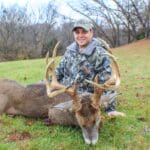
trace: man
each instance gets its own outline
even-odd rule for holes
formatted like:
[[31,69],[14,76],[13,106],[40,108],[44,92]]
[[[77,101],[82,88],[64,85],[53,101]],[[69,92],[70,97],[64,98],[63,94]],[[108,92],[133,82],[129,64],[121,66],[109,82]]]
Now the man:
[[[74,25],[72,30],[73,32],[75,42],[68,46],[63,58],[62,59],[58,67],[56,68],[56,72],[57,80],[61,83],[68,86],[69,85],[73,85],[74,81],[76,80],[79,84],[78,88],[78,92],[89,92],[93,93],[93,86],[85,81],[85,79],[89,80],[93,80],[97,73],[99,78],[99,83],[103,83],[109,79],[111,75],[112,70],[111,69],[111,61],[109,57],[109,56],[103,54],[107,52],[106,51],[101,42],[97,39],[93,37],[93,24],[90,22],[86,20],[78,20]],[[124,114],[115,110],[116,104],[116,100],[115,98],[117,94],[113,91],[106,91],[103,93],[109,96],[109,95],[113,95],[114,96],[110,96],[110,102],[107,103],[109,103],[105,109],[109,116],[124,116]]]

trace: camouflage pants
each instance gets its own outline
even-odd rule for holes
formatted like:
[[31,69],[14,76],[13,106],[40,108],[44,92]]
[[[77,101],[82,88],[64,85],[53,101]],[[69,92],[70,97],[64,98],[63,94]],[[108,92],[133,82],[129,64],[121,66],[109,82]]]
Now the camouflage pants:
[[116,100],[117,94],[118,96],[117,92],[113,91],[108,91],[104,92],[104,93],[101,97],[100,99],[101,101],[102,106],[104,106],[106,112],[114,111],[116,108],[117,101]]

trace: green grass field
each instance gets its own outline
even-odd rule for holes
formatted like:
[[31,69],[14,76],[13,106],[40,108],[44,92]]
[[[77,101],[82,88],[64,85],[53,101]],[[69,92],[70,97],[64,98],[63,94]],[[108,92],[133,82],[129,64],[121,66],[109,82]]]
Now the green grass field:
[[[119,90],[122,94],[118,98],[118,110],[126,113],[126,118],[116,118],[110,119],[105,117],[102,127],[99,132],[99,138],[98,143],[94,146],[89,146],[84,143],[80,128],[76,127],[60,126],[45,126],[42,120],[36,120],[19,116],[12,118],[4,114],[0,116],[0,150],[86,150],[90,149],[97,150],[146,150],[150,149],[150,40],[145,40],[115,49],[114,48],[113,53],[118,57],[118,61],[120,68],[122,81]],[[44,71],[45,63],[44,59],[38,59],[34,60],[28,60],[20,61],[4,62],[0,63],[0,78],[6,78],[13,79],[23,84],[34,83],[44,78]],[[103,115],[106,116],[104,112],[103,111]]]

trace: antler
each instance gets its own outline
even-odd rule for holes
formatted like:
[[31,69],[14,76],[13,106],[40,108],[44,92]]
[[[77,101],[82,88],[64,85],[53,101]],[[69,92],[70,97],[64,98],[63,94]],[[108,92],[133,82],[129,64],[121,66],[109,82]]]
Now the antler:
[[115,57],[110,53],[109,52],[105,53],[105,54],[109,55],[112,60],[112,65],[111,63],[112,67],[112,74],[110,79],[103,84],[99,84],[95,82],[91,81],[85,79],[85,81],[98,87],[98,88],[105,89],[114,89],[118,88],[118,87],[120,84],[120,73],[118,65],[115,59]]
[[104,89],[102,88],[97,87],[98,81],[98,76],[97,74],[94,80],[95,81],[93,82],[97,84],[95,85],[94,83],[94,89],[94,93],[92,97],[92,106],[97,109],[99,109],[100,104],[101,103],[100,98],[100,97],[103,93]]
[[93,107],[94,107],[98,109],[100,105],[101,101],[100,103],[100,97],[105,89],[112,89],[117,88],[120,84],[120,75],[119,68],[114,56],[109,52],[110,50],[108,51],[107,55],[109,55],[112,60],[112,74],[110,79],[103,84],[99,84],[98,81],[98,76],[97,74],[94,80],[94,82],[92,81],[87,80],[85,81],[91,84],[93,84],[94,88],[94,93],[92,97],[92,101],[93,105],[92,103]]
[[[74,90],[71,88],[65,86],[61,84],[57,81],[55,70],[55,61],[57,50],[58,47],[60,42],[57,42],[57,43],[54,48],[52,56],[53,57],[49,60],[48,61],[49,57],[49,53],[47,53],[46,58],[46,62],[47,64],[45,74],[45,80],[47,92],[47,94],[49,97],[53,97],[65,92],[69,94],[69,95],[73,95],[74,94]],[[50,75],[51,77],[51,82],[49,79]]]
[[111,53],[113,52],[111,51],[109,46],[107,42],[100,38],[98,38],[98,40],[102,46],[104,46],[107,50],[106,54],[105,52],[104,54],[108,55],[112,60],[112,73],[111,77],[108,81],[103,84],[99,84],[94,81],[95,82],[87,80],[85,81],[89,83],[90,83],[102,89],[115,88],[117,88],[120,84],[120,74],[118,64],[117,64],[115,56]]

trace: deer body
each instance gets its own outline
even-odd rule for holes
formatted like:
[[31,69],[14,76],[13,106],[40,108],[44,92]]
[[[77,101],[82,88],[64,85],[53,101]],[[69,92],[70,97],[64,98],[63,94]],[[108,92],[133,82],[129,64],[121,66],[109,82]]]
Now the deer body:
[[[99,113],[99,105],[98,108],[94,110],[92,106],[92,102],[90,98],[91,94],[84,96],[86,95],[80,95],[78,103],[74,104],[73,103],[75,102],[73,102],[68,94],[62,93],[52,98],[47,97],[46,88],[45,84],[35,84],[29,85],[25,87],[19,84],[15,81],[5,79],[1,79],[0,82],[0,114],[4,113],[14,115],[23,115],[29,117],[40,118],[49,117],[49,119],[51,124],[72,125],[80,126],[83,132],[83,135],[85,138],[86,143],[90,144],[91,142],[87,137],[85,127],[88,127],[88,129],[93,128],[93,124],[95,124],[94,120],[96,116],[97,118],[99,123],[100,117],[98,113],[98,117],[97,115],[97,111]],[[98,138],[98,131],[97,131],[99,126],[96,126],[96,131],[97,137],[96,142]],[[91,118],[89,121],[89,117]]]
[[0,114],[4,113],[14,115],[23,115],[29,117],[39,118],[48,117],[48,107],[53,106],[61,102],[63,102],[67,100],[70,100],[70,97],[66,94],[62,94],[57,96],[53,98],[49,98],[47,95],[46,90],[46,88],[44,84],[35,84],[29,85],[25,87],[19,84],[15,81],[5,79],[1,79],[0,82]]
[[1,79],[0,82],[0,114],[4,113],[14,115],[21,115],[29,117],[38,118],[49,118],[51,124],[69,125],[73,125],[80,126],[82,130],[83,135],[85,138],[86,143],[90,144],[92,140],[91,137],[87,137],[90,136],[85,134],[87,134],[85,129],[87,126],[88,130],[94,129],[93,128],[93,124],[95,127],[95,120],[97,120],[98,121],[94,134],[96,133],[97,137],[96,142],[98,138],[98,129],[100,120],[99,109],[99,105],[92,107],[93,103],[91,100],[91,95],[93,94],[84,94],[79,95],[77,103],[73,100],[72,101],[70,96],[66,93],[62,93],[54,97],[50,98],[47,96],[45,84],[34,84],[26,86],[26,87],[19,84],[15,81],[6,79]]
[[[19,114],[30,117],[46,117],[48,116],[52,124],[75,125],[80,126],[84,139],[87,144],[95,144],[98,139],[98,131],[101,120],[100,107],[102,101],[102,95],[103,91],[109,87],[113,85],[118,86],[120,82],[118,67],[116,63],[114,63],[114,71],[111,79],[104,84],[100,85],[98,83],[98,76],[95,77],[94,81],[85,81],[94,85],[94,93],[83,93],[79,94],[77,90],[78,83],[75,81],[73,87],[67,87],[59,83],[57,80],[55,72],[55,60],[56,52],[58,45],[58,43],[54,49],[52,58],[49,62],[47,56],[47,63],[45,75],[45,84],[37,84],[29,85],[25,87],[19,84],[14,81],[4,79],[0,80],[0,114],[5,113],[15,115]],[[52,82],[49,81],[49,76],[52,76]],[[108,99],[105,96],[104,99]]]

